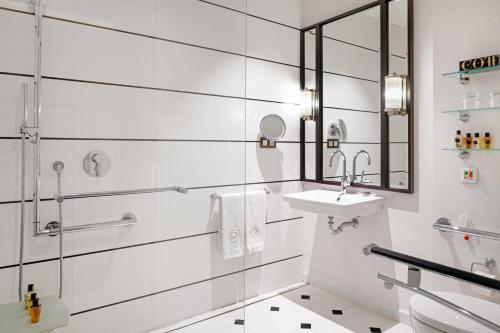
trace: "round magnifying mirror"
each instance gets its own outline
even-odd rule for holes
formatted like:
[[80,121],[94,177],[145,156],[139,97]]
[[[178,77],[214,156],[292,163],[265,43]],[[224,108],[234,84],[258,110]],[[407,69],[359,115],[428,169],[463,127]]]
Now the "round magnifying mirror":
[[263,137],[269,140],[275,141],[285,136],[286,130],[286,126],[285,122],[279,115],[275,114],[268,114],[261,119],[260,126],[260,130]]

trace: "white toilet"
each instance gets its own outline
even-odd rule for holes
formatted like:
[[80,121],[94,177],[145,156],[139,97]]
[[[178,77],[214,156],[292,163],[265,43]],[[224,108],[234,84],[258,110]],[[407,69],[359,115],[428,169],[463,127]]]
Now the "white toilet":
[[[455,333],[491,333],[496,331],[487,328],[430,299],[419,295],[416,295],[410,298],[410,314],[413,329],[415,333],[440,333],[444,332]],[[488,301],[473,297],[455,293],[447,292],[435,292],[435,294],[480,316],[499,325],[500,325],[500,304],[493,303]]]

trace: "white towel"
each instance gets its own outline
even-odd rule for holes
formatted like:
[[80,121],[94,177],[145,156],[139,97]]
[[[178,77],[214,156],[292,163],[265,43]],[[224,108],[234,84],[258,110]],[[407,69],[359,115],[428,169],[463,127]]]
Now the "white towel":
[[265,236],[265,230],[267,215],[267,203],[266,192],[262,190],[263,191],[252,191],[246,192],[246,237],[247,247],[250,254],[263,251]]
[[220,235],[221,247],[223,254],[224,260],[243,256],[244,252],[244,228],[243,230],[244,222],[244,193],[239,194],[220,194]]

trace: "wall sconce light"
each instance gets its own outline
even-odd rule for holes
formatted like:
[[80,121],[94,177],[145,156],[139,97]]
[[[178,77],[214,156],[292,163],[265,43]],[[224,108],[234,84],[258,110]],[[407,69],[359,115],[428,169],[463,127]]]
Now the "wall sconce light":
[[396,74],[394,73],[385,77],[385,111],[389,116],[398,115],[406,115],[408,112],[407,80],[408,79],[407,75]]
[[310,120],[314,120],[315,118],[315,110],[317,109],[316,100],[316,91],[313,89],[308,89],[307,87],[301,91],[301,95],[300,108],[301,119],[306,120],[304,121]]

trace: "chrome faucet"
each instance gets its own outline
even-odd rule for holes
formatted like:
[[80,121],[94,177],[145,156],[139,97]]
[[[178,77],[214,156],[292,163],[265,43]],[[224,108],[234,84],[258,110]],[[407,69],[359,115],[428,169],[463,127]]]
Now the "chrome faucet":
[[339,153],[343,162],[343,171],[341,183],[341,192],[337,200],[338,201],[340,200],[341,196],[347,193],[347,189],[350,185],[350,181],[348,179],[346,164],[346,157],[344,153],[340,150],[337,150],[330,155],[329,165],[330,169],[333,165],[333,161],[334,157]]
[[[352,184],[354,184],[356,179],[356,169],[357,159],[361,154],[365,155],[367,159],[368,165],[371,165],[371,158],[368,152],[364,150],[361,150],[355,154],[353,161],[352,180]],[[363,183],[364,173],[364,171],[363,170],[361,177],[360,183]]]

